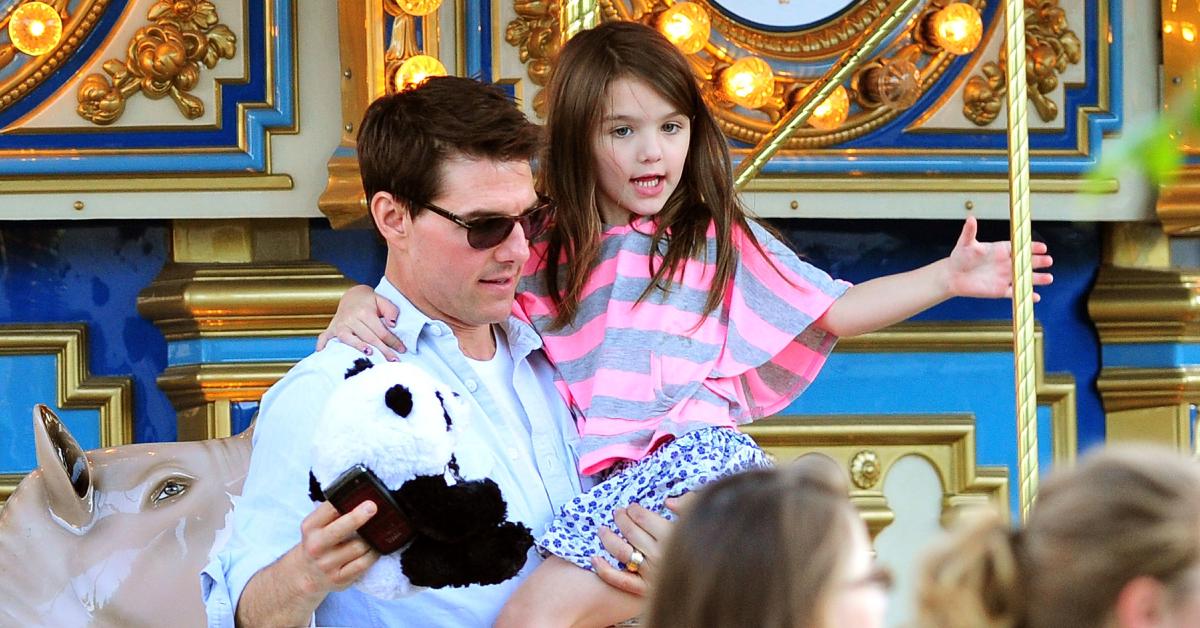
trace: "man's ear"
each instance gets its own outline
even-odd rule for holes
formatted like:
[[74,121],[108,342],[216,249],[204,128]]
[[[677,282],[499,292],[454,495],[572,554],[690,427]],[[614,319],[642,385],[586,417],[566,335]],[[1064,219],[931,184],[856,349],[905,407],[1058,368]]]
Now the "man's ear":
[[1126,583],[1119,593],[1114,608],[1114,615],[1119,626],[1131,628],[1148,628],[1162,625],[1169,601],[1169,596],[1166,585],[1149,576],[1140,576]]
[[389,192],[378,192],[370,199],[369,208],[377,228],[385,240],[392,242],[407,237],[411,229],[411,220],[406,204],[394,198]]

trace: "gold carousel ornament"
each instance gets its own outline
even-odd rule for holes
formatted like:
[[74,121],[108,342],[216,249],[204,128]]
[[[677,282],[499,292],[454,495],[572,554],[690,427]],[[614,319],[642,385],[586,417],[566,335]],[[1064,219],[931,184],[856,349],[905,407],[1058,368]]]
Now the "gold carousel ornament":
[[8,25],[8,33],[13,46],[21,52],[31,56],[40,56],[54,49],[60,43],[63,30],[63,20],[56,8],[43,2],[28,2],[18,7],[11,15]]
[[169,95],[187,119],[196,119],[204,114],[204,103],[197,97],[189,93],[197,84],[202,66],[213,69],[221,59],[232,59],[236,51],[236,36],[228,26],[220,24],[215,5],[205,0],[159,0],[148,10],[147,19],[153,23],[140,28],[129,43],[125,60],[111,59],[103,63],[104,74],[96,73],[89,75],[81,82],[78,92],[77,114],[96,125],[107,125],[116,121],[123,114],[126,101],[139,91],[149,98],[157,100]]
[[427,16],[440,8],[441,0],[386,0],[383,5],[384,9],[393,19],[390,44],[385,54],[385,64],[384,75],[388,77],[387,86],[388,93],[394,93],[417,86],[432,76],[444,76],[448,71],[438,58],[427,54],[417,44],[415,18]]

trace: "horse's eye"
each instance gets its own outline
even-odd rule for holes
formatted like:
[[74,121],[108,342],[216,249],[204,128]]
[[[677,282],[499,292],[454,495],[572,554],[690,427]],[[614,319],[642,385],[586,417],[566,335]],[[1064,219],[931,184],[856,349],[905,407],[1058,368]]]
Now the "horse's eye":
[[169,499],[179,496],[185,493],[189,487],[189,482],[181,478],[171,478],[162,482],[151,498],[152,504],[157,504]]

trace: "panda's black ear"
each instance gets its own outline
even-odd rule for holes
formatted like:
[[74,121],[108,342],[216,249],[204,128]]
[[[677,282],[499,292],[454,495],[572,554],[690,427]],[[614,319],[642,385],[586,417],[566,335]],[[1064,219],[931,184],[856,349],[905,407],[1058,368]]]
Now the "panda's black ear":
[[348,379],[349,378],[368,369],[373,367],[374,365],[371,361],[365,358],[357,358],[352,367],[346,371],[344,377]]
[[398,384],[388,389],[385,395],[385,405],[401,417],[407,417],[411,412],[413,408],[413,398],[411,393],[404,385]]

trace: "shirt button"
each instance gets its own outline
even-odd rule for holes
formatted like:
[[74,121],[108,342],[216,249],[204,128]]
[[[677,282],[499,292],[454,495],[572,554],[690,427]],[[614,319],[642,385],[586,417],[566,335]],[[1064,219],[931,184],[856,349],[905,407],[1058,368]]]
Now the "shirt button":
[[465,385],[470,392],[476,392],[478,385],[476,381],[471,379],[465,381]]
[[436,336],[441,336],[443,332],[441,327],[435,324],[431,326],[431,333]]
[[544,466],[546,470],[550,471],[555,468],[555,462],[553,457],[548,456],[544,458]]

